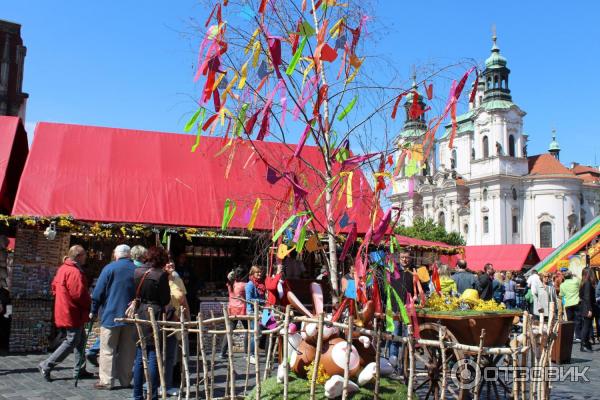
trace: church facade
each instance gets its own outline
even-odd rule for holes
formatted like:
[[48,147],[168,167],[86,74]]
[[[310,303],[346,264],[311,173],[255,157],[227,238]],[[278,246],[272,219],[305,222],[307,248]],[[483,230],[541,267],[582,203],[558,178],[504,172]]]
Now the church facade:
[[[474,98],[465,114],[457,116],[457,131],[452,148],[449,148],[451,125],[445,126],[445,133],[437,139],[427,158],[422,160],[417,175],[408,174],[404,166],[397,177],[390,200],[401,209],[399,224],[410,226],[415,218],[430,218],[445,226],[446,230],[459,232],[469,245],[508,244],[533,244],[537,247],[556,247],[565,241],[579,229],[597,215],[600,207],[600,171],[596,168],[576,165],[568,169],[559,161],[560,147],[554,134],[547,153],[531,156],[527,154],[527,136],[523,130],[523,119],[526,113],[513,102],[509,86],[510,70],[494,39],[491,54],[485,63],[485,69],[479,78]],[[423,142],[427,129],[425,113],[417,117],[408,111],[414,102],[412,93],[405,101],[406,122],[398,138],[398,146],[406,148]],[[425,99],[417,93],[419,105],[425,109]]]

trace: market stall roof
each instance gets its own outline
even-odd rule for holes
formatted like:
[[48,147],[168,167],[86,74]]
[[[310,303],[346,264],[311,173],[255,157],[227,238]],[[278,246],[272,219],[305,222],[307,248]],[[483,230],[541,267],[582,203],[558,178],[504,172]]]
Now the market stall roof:
[[[213,228],[221,227],[226,200],[231,199],[236,205],[236,211],[228,228],[247,228],[256,199],[261,197],[262,203],[254,227],[260,230],[277,229],[291,214],[290,205],[293,198],[292,186],[288,179],[268,173],[267,163],[277,170],[295,172],[298,185],[308,191],[307,203],[313,205],[317,221],[323,221],[323,181],[313,169],[296,159],[286,165],[296,146],[267,142],[253,142],[236,139],[223,151],[229,140],[213,137],[202,137],[197,152],[190,152],[195,138],[189,135],[42,122],[37,125],[30,155],[25,166],[13,211],[14,215],[52,216],[70,214],[75,220]],[[368,181],[360,170],[355,170],[352,181],[352,208],[346,208],[346,195],[335,196],[335,215],[338,220],[347,212],[349,222],[356,222],[360,233],[367,232],[374,195]],[[300,157],[318,169],[322,169],[323,159],[317,147],[305,146]],[[324,231],[323,227],[317,224],[314,229]]]
[[429,241],[400,235],[396,235],[396,240],[397,238],[399,246],[412,247],[420,247],[424,248],[428,247],[433,248],[439,247],[451,249],[457,247],[441,242]]
[[497,271],[519,271],[525,266],[531,266],[536,264],[539,260],[538,254],[532,244],[512,244],[510,245],[492,245],[470,246],[465,246],[465,258],[469,269],[473,271],[482,271],[486,263],[491,263]]
[[554,248],[536,248],[536,251],[541,262],[542,259],[543,260],[555,250]]
[[28,153],[28,142],[26,132],[20,118],[8,116],[0,116],[0,214],[9,214],[12,209],[19,182]]

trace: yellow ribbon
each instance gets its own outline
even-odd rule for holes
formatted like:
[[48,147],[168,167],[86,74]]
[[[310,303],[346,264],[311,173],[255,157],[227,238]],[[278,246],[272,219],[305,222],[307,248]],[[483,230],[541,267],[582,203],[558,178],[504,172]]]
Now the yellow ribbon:
[[213,86],[213,91],[216,90],[219,85],[225,76],[227,74],[225,73],[222,74],[221,73],[215,82]]
[[262,200],[258,197],[256,200],[252,211],[250,220],[247,227],[248,230],[251,231],[253,230],[254,226],[257,216],[262,204]]
[[247,69],[249,60],[242,66],[240,73],[241,77],[237,88],[241,90],[242,89],[244,88],[246,82],[247,76]]
[[253,52],[252,67],[255,68],[257,67],[261,50],[261,43],[260,41],[256,41],[253,46]]
[[238,76],[237,72],[236,72],[232,80],[230,81],[222,95],[221,99],[221,103],[224,104],[227,98],[228,93],[231,91],[234,85],[238,78]]
[[345,184],[346,188],[346,204],[347,208],[352,208],[353,206],[353,192],[352,187],[353,171],[345,171],[340,173],[340,176],[346,176],[346,180]]
[[303,73],[303,78],[302,85],[304,85],[307,79],[309,72],[314,68],[315,64],[314,60],[315,59],[311,58],[306,60],[309,62]]
[[340,18],[332,27],[329,31],[330,36],[333,38],[337,37],[339,34],[342,23],[344,23],[344,18]]
[[254,44],[256,38],[259,33],[259,28],[257,28],[252,35],[249,41],[244,50],[244,54],[247,54]]

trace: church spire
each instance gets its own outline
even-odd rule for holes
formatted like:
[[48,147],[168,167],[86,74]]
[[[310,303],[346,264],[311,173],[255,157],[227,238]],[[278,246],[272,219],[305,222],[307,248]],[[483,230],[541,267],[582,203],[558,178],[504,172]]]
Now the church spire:
[[497,38],[495,26],[493,28],[491,55],[486,59],[485,64],[486,67],[483,73],[484,81],[485,81],[484,102],[497,99],[511,101],[512,100],[508,86],[508,78],[511,71],[506,67],[507,63],[506,58],[501,55],[497,42]]
[[552,131],[552,140],[550,143],[548,151],[551,154],[558,160],[559,160],[560,147],[558,142],[556,140],[556,131],[554,128]]
[[425,111],[426,107],[425,98],[418,90],[416,71],[415,67],[413,65],[412,76],[412,86],[410,91],[406,96],[406,100],[404,104],[405,112],[405,121],[404,126],[400,134],[403,137],[420,137],[426,133],[427,127],[425,120]]

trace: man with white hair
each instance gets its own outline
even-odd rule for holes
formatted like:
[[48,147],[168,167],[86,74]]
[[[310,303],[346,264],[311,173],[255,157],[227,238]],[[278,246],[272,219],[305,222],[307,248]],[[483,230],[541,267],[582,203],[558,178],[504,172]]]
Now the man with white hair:
[[135,297],[134,272],[136,268],[130,257],[130,246],[122,244],[116,247],[114,251],[114,261],[104,267],[99,277],[92,296],[92,306],[90,318],[96,317],[101,308],[101,316],[99,371],[99,381],[93,386],[97,389],[112,389],[118,379],[120,387],[129,387],[131,383],[133,363],[135,358],[136,344],[136,333],[134,325],[115,322],[115,318],[123,318],[129,303]]

